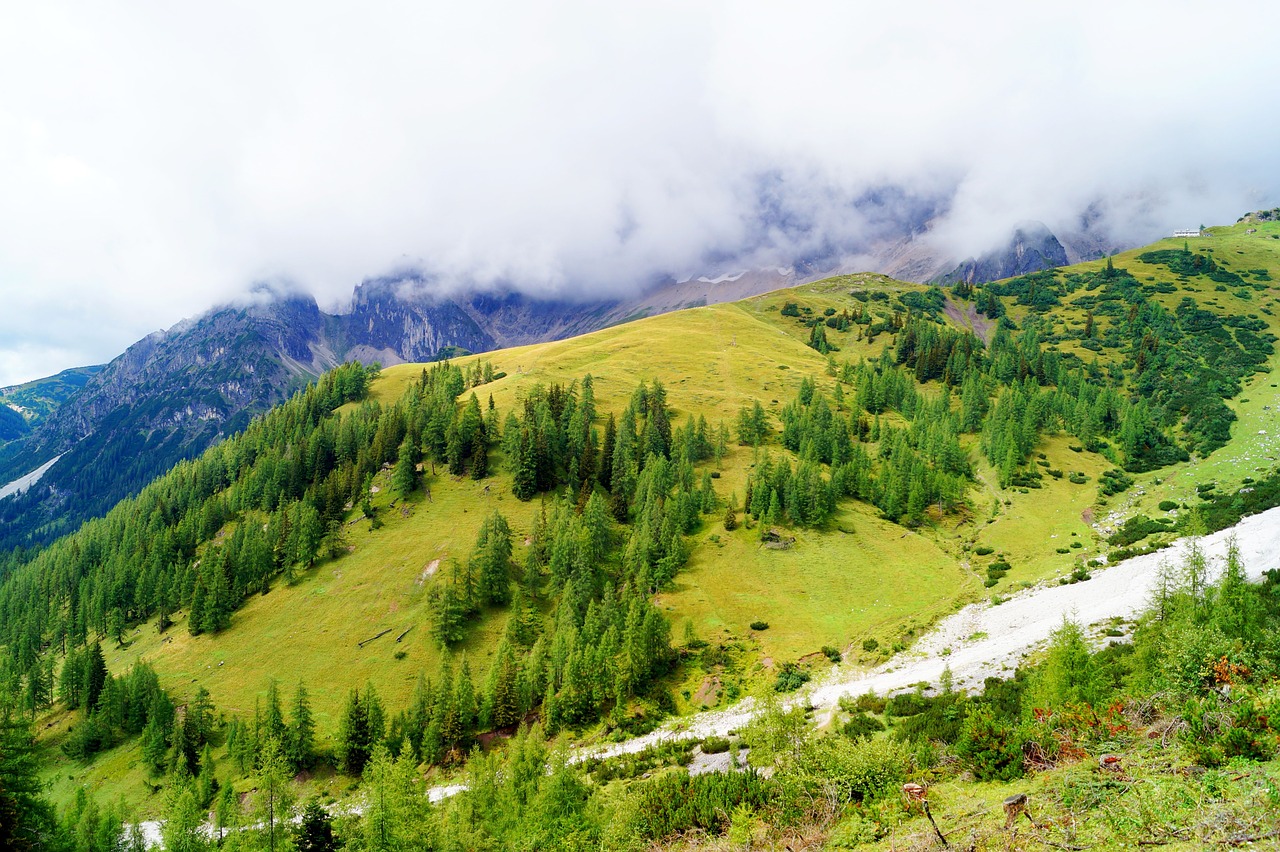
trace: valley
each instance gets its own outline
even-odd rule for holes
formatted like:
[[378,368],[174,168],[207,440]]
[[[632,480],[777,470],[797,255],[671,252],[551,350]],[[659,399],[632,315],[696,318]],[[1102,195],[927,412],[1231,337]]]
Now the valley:
[[[232,721],[257,732],[268,709],[304,683],[316,734],[308,770],[297,773],[299,794],[342,808],[361,792],[344,755],[353,691],[376,696],[387,735],[427,785],[456,782],[472,747],[500,745],[521,720],[542,719],[556,746],[633,752],[659,744],[666,731],[721,738],[748,726],[738,702],[797,693],[830,720],[849,712],[840,695],[938,686],[945,665],[959,688],[1013,674],[1023,651],[1047,640],[1068,612],[1102,632],[1133,620],[1150,595],[1153,564],[1182,558],[1164,545],[1232,525],[1276,489],[1276,391],[1280,222],[1243,222],[1186,246],[1173,239],[1098,261],[946,290],[863,272],[624,323],[568,339],[517,346],[431,365],[346,366],[55,544],[3,568],[5,668],[14,695],[30,696],[52,799],[66,806],[83,790],[100,801],[124,801],[139,820],[172,811],[154,748],[120,724],[84,753],[86,714],[58,694],[68,650],[99,644],[106,670],[118,679],[145,663],[177,709],[208,700],[220,721],[206,735],[211,772],[248,795],[257,776],[232,745]],[[1274,541],[1241,535],[1242,556],[1253,579],[1273,567]],[[470,702],[464,723],[434,714],[451,700]],[[1274,512],[1244,522],[1269,536]]]

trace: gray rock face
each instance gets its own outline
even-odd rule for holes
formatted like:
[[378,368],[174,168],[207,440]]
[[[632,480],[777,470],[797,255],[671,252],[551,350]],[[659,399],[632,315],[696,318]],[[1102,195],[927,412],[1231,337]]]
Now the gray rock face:
[[970,258],[937,279],[938,283],[952,283],[963,281],[970,283],[984,283],[1066,265],[1069,261],[1066,250],[1060,241],[1042,223],[1028,223],[1018,227],[1005,247],[987,253],[976,259]]

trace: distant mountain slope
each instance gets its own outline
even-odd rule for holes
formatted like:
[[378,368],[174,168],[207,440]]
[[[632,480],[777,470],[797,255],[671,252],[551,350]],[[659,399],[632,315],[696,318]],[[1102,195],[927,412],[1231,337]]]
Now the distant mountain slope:
[[101,365],[67,369],[55,375],[0,389],[0,445],[28,433],[84,386],[90,378],[102,369]]
[[0,502],[0,541],[8,547],[47,540],[100,513],[182,459],[196,456],[213,442],[244,427],[251,417],[282,401],[295,389],[338,361],[324,346],[327,319],[309,298],[281,298],[250,307],[226,307],[143,339],[90,378],[71,403],[60,406],[25,439],[11,444],[0,455],[0,481],[14,480],[61,453],[61,457],[38,484],[22,494]]
[[1006,246],[986,253],[980,257],[967,259],[950,272],[938,277],[939,283],[953,283],[961,281],[973,284],[994,281],[1067,265],[1069,261],[1065,247],[1049,229],[1040,223],[1027,223],[1017,228]]

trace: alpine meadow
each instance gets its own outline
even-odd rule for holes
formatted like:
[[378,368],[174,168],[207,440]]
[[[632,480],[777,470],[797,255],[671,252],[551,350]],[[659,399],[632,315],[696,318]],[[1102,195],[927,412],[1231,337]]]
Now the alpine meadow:
[[[914,284],[864,272],[623,323],[569,339],[387,368],[350,361],[61,539],[0,554],[0,847],[89,851],[163,846],[170,850],[1033,848],[1185,849],[1273,842],[1279,837],[1280,572],[1250,565],[1234,540],[1219,561],[1200,540],[1279,504],[1280,220],[1266,210],[1202,234],[990,283]],[[969,604],[989,609],[1051,587],[1082,589],[1127,558],[1166,552],[1148,611],[1092,624],[1065,619],[1047,641],[985,683],[958,671],[885,695],[858,688],[861,677],[907,665],[936,624]],[[810,700],[820,684],[844,690],[833,705]]]

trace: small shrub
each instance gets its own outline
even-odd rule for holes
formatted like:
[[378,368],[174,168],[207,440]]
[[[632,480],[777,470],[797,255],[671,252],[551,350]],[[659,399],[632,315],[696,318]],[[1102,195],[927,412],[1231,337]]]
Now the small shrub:
[[764,631],[769,629],[769,623],[764,621],[757,620],[752,622],[750,625],[750,629],[754,631]]
[[873,638],[868,638],[862,641],[862,649],[867,652],[875,652],[879,647],[879,643],[877,639]]
[[628,824],[622,829],[626,834],[646,840],[656,840],[693,829],[719,834],[728,827],[729,816],[740,805],[761,809],[769,800],[773,785],[752,771],[744,773],[709,773],[692,777],[682,772],[661,773],[636,784],[631,791],[635,804],[628,816]]
[[785,693],[794,691],[811,679],[808,672],[802,669],[794,661],[783,664],[776,676],[773,688],[775,692]]
[[883,713],[887,704],[887,700],[871,691],[869,691],[854,698],[843,696],[839,699],[839,705],[842,710],[851,714],[858,712],[877,714]]
[[821,652],[833,663],[838,663],[842,661],[842,655],[839,650],[832,646],[823,646]]
[[994,549],[990,547],[986,546],[979,546],[974,551],[976,555],[981,556],[989,555],[993,553]]
[[823,737],[814,744],[813,755],[814,769],[831,785],[839,800],[845,802],[865,802],[895,792],[904,780],[911,761],[911,752],[902,744],[888,738],[873,738],[854,741],[836,737]]
[[1134,479],[1118,469],[1112,469],[1104,472],[1100,477],[1100,490],[1105,495],[1110,496],[1122,493],[1132,486]]
[[885,730],[884,724],[879,720],[865,712],[857,712],[840,729],[842,734],[851,739],[855,740],[868,738],[875,733]]
[[701,744],[701,749],[704,754],[712,754],[723,753],[729,750],[730,744],[729,740],[725,737],[713,736],[703,740]]
[[1023,758],[1019,733],[1016,727],[997,717],[989,707],[979,705],[968,715],[961,727],[961,732],[955,748],[957,755],[965,767],[971,770],[979,780],[1009,781],[1021,777],[1023,773]]

